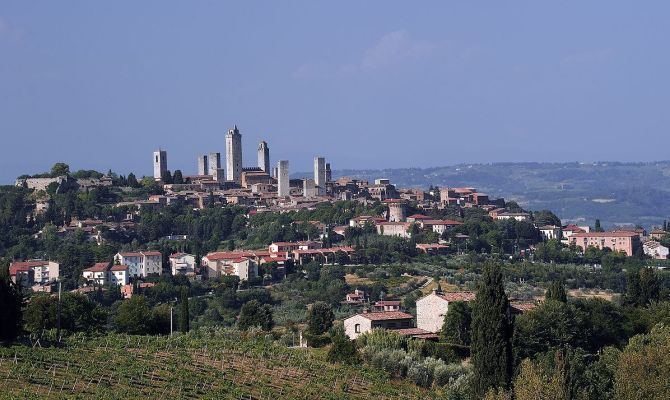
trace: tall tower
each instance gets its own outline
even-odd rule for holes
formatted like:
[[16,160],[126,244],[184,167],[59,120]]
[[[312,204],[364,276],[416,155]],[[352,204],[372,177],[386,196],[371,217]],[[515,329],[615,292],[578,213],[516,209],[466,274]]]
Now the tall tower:
[[330,163],[326,163],[325,176],[326,176],[325,181],[328,182],[332,182],[332,172]]
[[278,197],[286,197],[290,195],[289,170],[288,172],[289,166],[289,160],[280,160],[277,167],[278,171],[277,173],[278,185]]
[[261,141],[258,148],[258,167],[262,169],[265,173],[269,174],[271,173],[270,168],[270,163],[269,148],[266,141]]
[[242,154],[241,135],[236,125],[233,129],[228,130],[226,137],[226,166],[227,180],[232,182],[241,183],[242,159]]
[[208,175],[209,173],[208,156],[206,155],[202,155],[198,157],[198,175]]
[[154,176],[155,180],[163,180],[167,173],[167,154],[165,150],[158,149],[158,151],[154,151],[153,156]]
[[224,178],[223,173],[221,167],[221,156],[219,152],[214,152],[209,154],[208,163],[208,170],[210,175],[212,175],[213,179],[218,181]]
[[325,157],[314,157],[314,179],[315,183],[318,187],[318,195],[325,195],[326,183],[326,176]]

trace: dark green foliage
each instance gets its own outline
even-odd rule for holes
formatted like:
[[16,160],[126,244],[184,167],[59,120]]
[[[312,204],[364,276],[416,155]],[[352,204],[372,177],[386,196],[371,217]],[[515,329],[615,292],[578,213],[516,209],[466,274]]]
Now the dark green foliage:
[[470,382],[473,395],[477,398],[482,398],[489,389],[505,389],[509,386],[512,370],[511,337],[511,328],[508,316],[509,310],[509,305],[504,289],[503,278],[500,266],[490,263],[485,266],[478,285],[477,295],[473,304],[472,315],[471,347],[473,374]]
[[536,225],[539,227],[547,225],[560,226],[562,225],[561,220],[554,213],[549,210],[542,210],[533,213],[533,217]]
[[144,296],[139,295],[135,295],[129,299],[122,302],[119,306],[114,317],[114,321],[118,331],[130,334],[145,334],[149,332],[151,327],[151,322],[149,317],[151,314],[151,309],[147,300]]
[[586,339],[585,334],[585,315],[573,305],[553,300],[547,300],[534,310],[517,317],[515,321],[514,332],[514,338],[515,356],[518,361],[565,345],[570,345],[574,347],[583,347]]
[[472,312],[470,306],[467,302],[453,302],[449,304],[449,308],[447,314],[445,315],[443,325],[440,334],[440,340],[448,343],[469,346],[470,344],[470,334],[472,319]]
[[341,332],[332,337],[332,345],[327,354],[327,360],[332,363],[339,363],[351,365],[359,364],[360,360],[355,342],[350,340]]
[[[104,309],[97,303],[91,300],[83,294],[73,293],[63,293],[61,301],[61,328],[66,331],[73,332],[101,332],[107,321],[107,315]],[[24,313],[24,320],[26,330],[32,333],[40,333],[44,330],[55,329],[57,326],[57,316],[58,298],[43,294],[32,295]]]
[[604,230],[601,225],[600,219],[596,219],[595,222],[594,231],[597,232],[603,232]]
[[0,341],[12,341],[20,334],[21,329],[23,297],[19,289],[9,278],[5,273],[0,278]]
[[553,300],[565,303],[567,300],[567,294],[564,287],[563,283],[559,281],[553,281],[547,289],[545,293],[545,300]]
[[309,307],[307,313],[307,321],[308,325],[307,332],[313,335],[320,335],[328,331],[333,326],[334,316],[331,306],[324,302],[316,302]]
[[180,312],[179,329],[182,333],[187,333],[190,329],[189,303],[188,294],[188,287],[182,287],[181,292]]
[[181,170],[175,170],[175,171],[172,178],[172,183],[177,184],[183,184],[184,182]]
[[253,327],[258,327],[265,331],[269,331],[273,328],[274,324],[271,307],[267,304],[263,305],[256,300],[251,300],[244,304],[241,309],[238,321],[238,327],[242,330],[246,330]]
[[625,297],[625,303],[630,305],[643,306],[647,305],[654,301],[658,301],[660,298],[660,283],[657,275],[653,268],[647,268],[633,269],[628,272],[628,280]]

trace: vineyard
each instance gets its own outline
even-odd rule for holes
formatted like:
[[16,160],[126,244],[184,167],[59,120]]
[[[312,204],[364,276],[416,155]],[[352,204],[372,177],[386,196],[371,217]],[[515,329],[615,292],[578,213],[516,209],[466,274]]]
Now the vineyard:
[[363,368],[333,365],[326,362],[321,352],[303,349],[288,349],[273,343],[271,339],[262,336],[244,337],[238,332],[224,331],[212,331],[205,338],[203,334],[168,337],[110,335],[97,338],[72,337],[61,348],[17,345],[0,349],[0,398],[93,398],[116,399],[140,398],[187,399],[203,398],[248,399],[401,399],[430,398],[431,394],[403,381],[390,381],[378,372]]

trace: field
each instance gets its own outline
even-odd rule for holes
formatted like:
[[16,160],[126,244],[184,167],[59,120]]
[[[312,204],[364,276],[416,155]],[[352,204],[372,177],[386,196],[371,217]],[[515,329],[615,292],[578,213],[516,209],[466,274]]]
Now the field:
[[431,394],[403,381],[390,381],[381,373],[364,368],[333,365],[325,361],[323,351],[284,348],[261,336],[246,338],[234,331],[212,331],[205,336],[201,331],[196,335],[161,337],[111,335],[90,339],[81,337],[68,339],[64,348],[47,348],[18,345],[0,348],[0,398],[88,398],[121,399],[136,398],[193,399],[197,398],[224,399],[405,399],[431,398]]

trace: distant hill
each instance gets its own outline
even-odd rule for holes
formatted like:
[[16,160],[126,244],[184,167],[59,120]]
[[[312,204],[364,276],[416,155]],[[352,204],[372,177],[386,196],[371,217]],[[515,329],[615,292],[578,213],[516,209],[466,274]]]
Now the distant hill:
[[333,177],[350,176],[371,180],[382,177],[388,178],[399,187],[418,187],[427,188],[431,185],[444,186],[473,186],[493,197],[503,197],[509,200],[516,200],[526,208],[531,210],[550,209],[565,221],[593,224],[595,218],[600,218],[604,226],[639,224],[648,227],[662,225],[662,220],[670,218],[670,161],[649,163],[598,162],[594,163],[517,163],[463,164],[442,167],[370,170],[333,170]]

